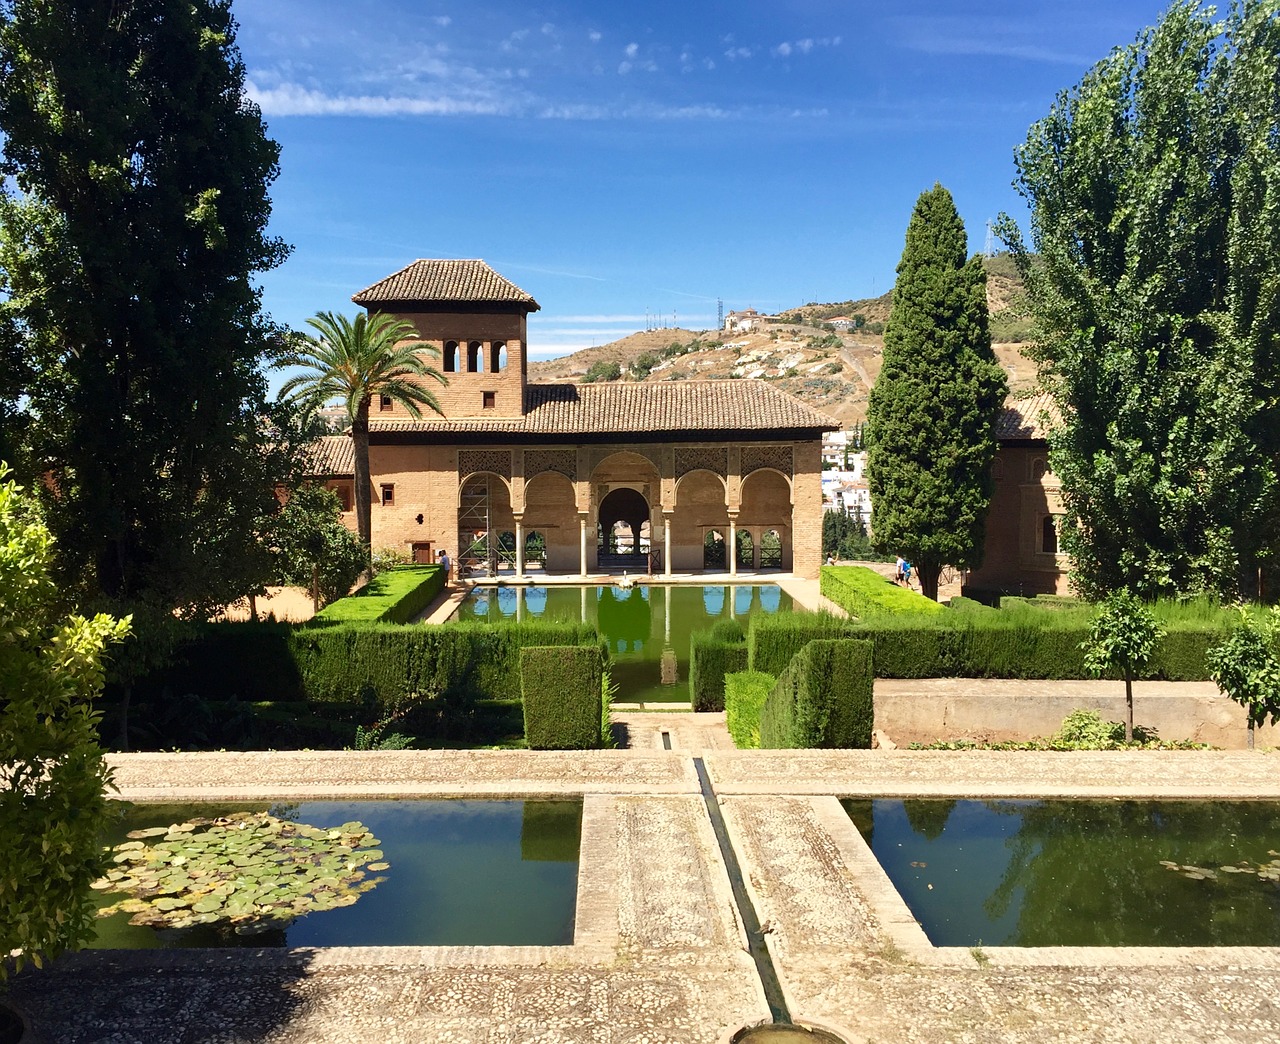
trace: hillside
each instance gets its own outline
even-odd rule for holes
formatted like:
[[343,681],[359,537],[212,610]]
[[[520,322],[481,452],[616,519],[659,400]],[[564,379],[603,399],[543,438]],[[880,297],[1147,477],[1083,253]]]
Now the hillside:
[[[617,379],[657,381],[670,380],[765,379],[826,413],[845,427],[865,421],[869,391],[879,372],[883,347],[882,324],[887,320],[892,302],[891,293],[878,298],[821,304],[812,303],[781,313],[785,321],[751,333],[700,332],[677,328],[639,332],[601,346],[586,349],[555,360],[529,363],[530,378],[538,382],[611,378],[616,365]],[[985,259],[995,355],[1005,369],[1013,393],[1029,392],[1036,377],[1035,365],[1024,352],[1029,323],[1018,310],[1022,285],[1007,255]],[[863,316],[864,327],[854,333],[838,333],[820,324],[836,315]]]

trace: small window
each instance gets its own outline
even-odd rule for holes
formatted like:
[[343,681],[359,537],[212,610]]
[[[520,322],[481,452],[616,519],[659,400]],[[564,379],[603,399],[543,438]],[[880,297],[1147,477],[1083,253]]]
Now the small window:
[[467,372],[473,373],[482,372],[482,344],[478,341],[471,341],[467,347]]
[[487,410],[496,408],[496,393],[491,391],[482,392],[483,396],[483,408]]
[[1042,542],[1041,550],[1048,554],[1058,554],[1058,541],[1057,518],[1052,515],[1046,515],[1042,522]]
[[392,396],[385,394],[381,394],[379,397],[379,409],[383,412],[391,411],[393,407]]
[[394,499],[395,489],[394,484],[381,484],[380,488],[381,496],[381,502],[382,506],[390,506],[394,505]]
[[338,497],[343,512],[349,512],[352,507],[352,488],[348,485],[344,483],[331,487]]

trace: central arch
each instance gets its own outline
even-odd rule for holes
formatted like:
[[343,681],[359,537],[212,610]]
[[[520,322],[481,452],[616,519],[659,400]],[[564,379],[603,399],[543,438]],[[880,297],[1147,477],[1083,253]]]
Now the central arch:
[[[600,503],[598,515],[600,541],[598,549],[598,560],[600,569],[624,569],[646,571],[648,558],[641,545],[642,528],[646,530],[650,517],[650,507],[644,495],[631,487],[620,487],[609,492]],[[630,530],[630,541],[616,542],[611,539],[619,522]]]

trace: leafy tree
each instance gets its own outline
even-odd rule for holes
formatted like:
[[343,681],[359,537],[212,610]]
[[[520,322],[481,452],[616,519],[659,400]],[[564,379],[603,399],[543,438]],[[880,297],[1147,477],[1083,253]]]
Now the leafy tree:
[[1277,460],[1280,448],[1280,238],[1280,15],[1274,0],[1240,0],[1222,21],[1195,0],[1181,0],[1129,47],[1117,49],[1058,99],[1016,152],[1017,184],[1031,211],[1029,247],[1007,215],[998,228],[1026,279],[1029,307],[1038,325],[1039,359],[1063,418],[1051,441],[1054,471],[1061,479],[1067,513],[1062,546],[1072,555],[1075,583],[1089,598],[1124,585],[1149,597],[1182,592],[1252,593],[1259,567],[1275,555],[1277,537]]
[[413,418],[421,418],[423,407],[441,414],[441,406],[423,382],[426,378],[446,385],[447,378],[423,358],[439,349],[417,342],[418,334],[411,324],[385,313],[358,313],[354,319],[324,311],[306,321],[319,336],[303,336],[275,362],[278,368],[298,368],[303,370],[286,381],[279,392],[282,399],[292,397],[315,410],[336,399],[341,403],[350,419],[354,453],[355,505],[359,538],[368,561],[371,551],[371,492],[369,462],[369,416],[373,395],[381,395],[404,407]]
[[621,366],[616,362],[609,362],[597,361],[590,366],[582,379],[582,383],[589,383],[614,381],[620,379],[622,373]]
[[277,563],[277,576],[281,583],[306,586],[311,590],[317,611],[322,605],[345,595],[368,563],[366,554],[358,540],[341,520],[341,502],[333,491],[305,481],[291,492],[285,505],[274,523],[271,535]]
[[1164,633],[1151,612],[1135,594],[1123,589],[1110,593],[1101,604],[1091,624],[1089,637],[1080,646],[1086,652],[1084,666],[1097,676],[1109,671],[1119,671],[1124,678],[1126,703],[1125,742],[1132,742],[1134,732],[1132,683],[1150,659]]
[[258,522],[269,511],[276,459],[263,452],[266,387],[259,364],[275,335],[261,315],[253,274],[279,265],[288,248],[265,233],[270,211],[267,189],[278,173],[278,146],[267,138],[258,109],[244,97],[244,73],[227,0],[159,0],[126,4],[107,0],[6,0],[0,6],[0,117],[6,185],[0,204],[0,418],[30,475],[47,476],[48,522],[59,539],[62,582],[119,610],[150,603],[158,618],[179,608],[192,615],[236,599],[255,583]]
[[868,480],[875,513],[875,543],[880,550],[897,552],[914,562],[924,595],[936,599],[939,573],[944,564],[966,567],[980,565],[986,514],[991,494],[991,466],[996,447],[993,427],[1006,393],[1006,381],[990,347],[985,274],[980,255],[966,261],[967,242],[964,228],[948,190],[939,185],[919,197],[910,221],[893,295],[893,308],[886,328],[882,370],[871,392],[866,430]]
[[94,907],[88,886],[102,872],[101,833],[110,816],[105,791],[111,777],[97,739],[98,714],[90,704],[103,682],[101,658],[105,646],[128,635],[129,622],[100,614],[90,619],[61,616],[59,593],[51,575],[54,543],[35,502],[10,479],[8,467],[0,463],[0,766],[0,901],[0,983],[7,977],[13,952],[19,969],[28,958],[39,966],[45,958],[93,938]]
[[1254,747],[1254,730],[1257,725],[1280,722],[1280,609],[1274,608],[1266,618],[1258,620],[1242,607],[1242,625],[1220,643],[1209,650],[1206,661],[1212,679],[1224,694],[1246,709],[1248,717],[1248,747]]

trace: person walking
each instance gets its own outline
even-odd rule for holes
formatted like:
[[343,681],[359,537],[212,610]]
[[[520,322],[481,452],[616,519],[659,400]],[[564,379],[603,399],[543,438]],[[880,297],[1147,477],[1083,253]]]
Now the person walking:
[[451,563],[447,551],[442,549],[439,553],[439,562],[444,571],[446,587],[450,582],[450,571]]
[[904,578],[904,567],[905,563],[902,555],[897,555],[895,562],[895,572],[894,583],[902,583]]

